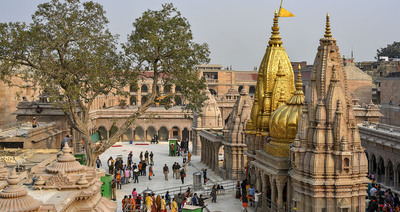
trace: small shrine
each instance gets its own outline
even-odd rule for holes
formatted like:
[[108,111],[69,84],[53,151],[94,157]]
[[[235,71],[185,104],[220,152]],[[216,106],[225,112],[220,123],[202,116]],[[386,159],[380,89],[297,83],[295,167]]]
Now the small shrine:
[[42,202],[35,200],[32,196],[28,195],[28,191],[24,188],[18,185],[19,181],[20,181],[19,177],[16,172],[14,168],[7,181],[8,185],[0,194],[0,211],[19,211],[32,212],[41,211]]

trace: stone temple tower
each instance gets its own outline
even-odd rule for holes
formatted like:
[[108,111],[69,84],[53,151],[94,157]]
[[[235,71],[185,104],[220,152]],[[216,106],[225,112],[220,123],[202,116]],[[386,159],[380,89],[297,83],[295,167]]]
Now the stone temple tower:
[[346,74],[336,41],[331,35],[329,18],[327,14],[325,35],[320,41],[311,77],[311,83],[306,92],[306,96],[298,129],[298,134],[290,150],[291,164],[290,176],[293,188],[292,204],[296,211],[309,212],[352,211],[352,212],[365,211],[365,201],[368,163],[362,146],[351,103],[350,95],[347,84]]

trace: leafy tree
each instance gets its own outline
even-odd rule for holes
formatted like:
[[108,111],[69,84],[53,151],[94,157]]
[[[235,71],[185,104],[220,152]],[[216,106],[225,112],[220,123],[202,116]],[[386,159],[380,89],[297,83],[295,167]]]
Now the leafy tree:
[[[111,34],[107,28],[108,21],[101,5],[90,1],[82,3],[78,0],[52,1],[38,5],[38,9],[32,16],[32,23],[0,23],[0,79],[10,83],[11,77],[16,76],[20,77],[46,93],[53,103],[62,107],[70,125],[80,133],[83,139],[89,166],[94,166],[97,157],[118,141],[119,137],[132,125],[134,121],[152,105],[157,94],[154,86],[145,103],[130,115],[116,133],[97,147],[90,138],[89,125],[90,107],[97,96],[113,94],[120,95],[127,95],[123,88],[136,87],[139,80],[153,80],[153,85],[160,83],[171,85],[177,82],[182,88],[182,95],[186,96],[191,102],[187,108],[197,110],[204,99],[201,91],[205,88],[204,81],[200,80],[194,65],[207,62],[209,53],[207,45],[200,45],[193,42],[189,24],[172,5],[164,5],[161,11],[146,11],[134,24],[135,28],[127,43],[123,46],[125,54],[117,53],[117,36]],[[146,68],[155,72],[145,72]]]
[[[206,97],[202,91],[206,88],[204,79],[199,79],[199,73],[195,67],[197,64],[209,62],[209,52],[207,44],[198,44],[193,41],[193,36],[188,22],[172,4],[163,4],[160,11],[147,10],[141,17],[137,18],[133,24],[134,29],[128,37],[128,41],[123,46],[127,63],[126,69],[137,70],[141,79],[153,81],[152,94],[156,95],[156,86],[160,81],[165,88],[163,102],[168,102],[175,98],[177,94],[184,96],[188,102],[185,109],[197,110]],[[176,89],[171,89],[173,85],[180,90],[175,94]],[[154,99],[155,95],[150,97]],[[145,70],[153,70],[150,72]]]
[[377,50],[377,58],[379,58],[381,56],[388,56],[390,58],[400,58],[400,42],[393,42],[393,44],[388,44],[387,47],[382,48],[378,49]]

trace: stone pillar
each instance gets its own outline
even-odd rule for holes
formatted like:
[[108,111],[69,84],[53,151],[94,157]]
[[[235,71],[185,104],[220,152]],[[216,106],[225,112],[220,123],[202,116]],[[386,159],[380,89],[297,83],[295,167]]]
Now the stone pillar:
[[388,164],[385,168],[385,176],[384,183],[387,187],[388,186],[390,185],[389,174],[389,167]]
[[194,154],[195,155],[201,155],[202,153],[202,143],[200,141],[201,139],[200,138],[199,131],[196,130],[195,136],[197,137],[195,139],[194,137],[195,143],[193,143],[193,147],[192,147],[194,151],[193,155]]
[[[205,157],[204,153],[205,153],[204,149],[204,145],[200,145],[201,149],[200,154],[201,152],[201,162],[205,163],[203,162],[205,162]],[[201,143],[199,142],[203,143],[204,142],[200,140],[200,137],[198,141],[197,139],[197,143]]]
[[371,156],[369,159],[369,163],[368,170],[369,174],[372,174],[373,172],[373,161]]
[[211,149],[209,141],[206,141],[205,144],[206,144],[207,152],[207,156],[206,158],[207,162],[207,166],[210,167],[211,167],[212,157],[211,158],[212,154]]
[[255,175],[258,176],[256,178],[256,182],[255,189],[259,191],[261,190],[261,183],[262,183],[260,179],[260,175],[259,174]]
[[273,205],[275,203],[276,195],[276,185],[274,180],[272,178],[271,181],[271,201]]
[[303,211],[313,211],[311,210],[312,202],[311,197],[309,195],[305,195],[305,199],[304,204],[305,205],[304,208],[305,210]]
[[398,174],[399,170],[396,169],[394,172],[394,189],[398,190],[399,186],[398,185],[398,181],[399,175]]
[[283,201],[283,191],[285,183],[278,181],[276,187],[277,185],[278,195],[278,202],[279,206],[284,206],[282,205]]
[[260,200],[261,201],[261,205],[259,202],[259,208],[260,206],[262,210],[259,211],[267,211],[267,182],[265,178],[262,173],[261,178],[262,184],[262,188],[261,192],[262,192]]

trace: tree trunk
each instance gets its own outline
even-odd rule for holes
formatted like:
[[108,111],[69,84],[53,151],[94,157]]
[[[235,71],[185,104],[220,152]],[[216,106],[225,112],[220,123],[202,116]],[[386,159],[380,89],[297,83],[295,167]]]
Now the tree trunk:
[[[84,151],[86,152],[87,161],[86,166],[91,167],[95,167],[97,158],[98,156],[91,151],[90,148],[88,148]],[[90,140],[89,142],[91,142]]]

